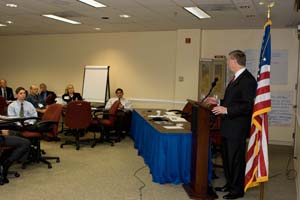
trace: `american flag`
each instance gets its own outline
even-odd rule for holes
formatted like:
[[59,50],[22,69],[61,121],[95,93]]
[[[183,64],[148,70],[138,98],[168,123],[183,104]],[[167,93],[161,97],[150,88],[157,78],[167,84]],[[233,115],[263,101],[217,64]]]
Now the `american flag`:
[[259,183],[268,181],[269,164],[268,155],[268,115],[267,113],[271,111],[271,104],[270,81],[270,74],[271,52],[271,36],[270,32],[272,23],[269,19],[264,26],[264,35],[260,55],[260,59],[257,80],[257,85],[256,96],[253,110],[251,127],[250,138],[248,146],[247,155],[247,161],[245,173],[245,185],[244,189],[246,193],[248,188],[253,187],[259,185]]

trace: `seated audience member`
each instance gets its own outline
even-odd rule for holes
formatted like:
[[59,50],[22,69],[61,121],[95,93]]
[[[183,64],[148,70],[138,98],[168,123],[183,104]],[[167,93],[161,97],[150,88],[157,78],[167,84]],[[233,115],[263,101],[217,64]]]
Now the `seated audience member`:
[[[0,143],[4,146],[10,146],[14,147],[8,157],[1,163],[0,170],[0,180],[3,183],[8,183],[7,174],[9,168],[14,161],[19,161],[24,162],[28,158],[30,147],[30,141],[26,139],[22,138],[18,136],[20,128],[20,124],[11,123],[13,124],[0,125],[1,132],[0,137]],[[32,104],[25,100],[25,89],[21,87],[17,87],[16,92],[17,100],[8,105],[8,116],[23,117],[37,117],[37,113],[35,109]],[[26,123],[33,124],[35,120],[27,120]],[[10,129],[13,131],[4,130],[2,129]]]
[[[128,100],[123,97],[124,93],[122,89],[120,88],[119,88],[115,90],[116,97],[110,98],[106,104],[105,106],[105,110],[109,110],[115,101],[119,100],[120,102],[120,104],[117,112],[116,127],[117,134],[122,138],[124,138],[126,133],[127,132],[128,132],[130,128],[131,114],[132,109],[132,104]],[[125,133],[122,132],[124,131]]]
[[26,100],[32,104],[35,108],[38,113],[44,113],[46,110],[46,104],[44,100],[39,96],[39,88],[35,85],[31,85],[30,87],[30,91],[26,98]]
[[[54,103],[55,103],[55,98],[57,97],[55,93],[52,91],[48,91],[47,89],[47,85],[44,83],[42,83],[38,86],[40,86],[40,93],[39,95],[40,99],[44,99],[43,100],[46,104],[47,105]],[[45,101],[47,100],[47,97],[48,97],[49,100],[47,101],[51,101],[49,102]],[[50,98],[47,96],[51,96],[51,98]]]
[[[22,87],[18,87],[16,90],[17,100],[12,102],[13,103],[9,104],[7,111],[9,116],[28,117],[37,117],[37,112],[33,105],[29,102],[25,100],[26,92],[26,90]],[[32,124],[36,121],[34,120],[28,120],[27,123]]]
[[68,84],[65,90],[65,92],[62,96],[62,99],[67,103],[71,102],[69,101],[83,100],[80,94],[81,93],[76,93],[74,89],[74,86],[72,84]]
[[5,79],[1,79],[0,82],[1,91],[0,89],[0,95],[5,98],[5,100],[11,101],[15,99],[14,97],[12,88],[8,87],[7,86],[7,81]]
[[[16,161],[20,161],[23,162],[27,160],[29,154],[30,146],[30,141],[27,139],[17,136],[13,135],[9,135],[9,131],[0,131],[0,146],[4,146],[13,147],[7,157],[2,161],[1,160],[0,171],[0,183],[2,184],[10,182],[7,178],[7,174],[10,166]],[[7,127],[2,127],[2,125],[0,125],[0,129],[5,128],[9,128]]]

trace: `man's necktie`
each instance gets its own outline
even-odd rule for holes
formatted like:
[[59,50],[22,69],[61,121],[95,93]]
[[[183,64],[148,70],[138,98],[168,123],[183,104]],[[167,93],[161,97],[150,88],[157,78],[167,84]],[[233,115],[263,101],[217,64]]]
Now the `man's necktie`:
[[229,85],[233,83],[235,79],[235,77],[234,75],[229,83]]
[[3,96],[5,99],[6,101],[7,99],[7,95],[6,88],[3,88]]
[[20,118],[24,117],[24,108],[23,101],[21,104],[19,116],[22,117]]

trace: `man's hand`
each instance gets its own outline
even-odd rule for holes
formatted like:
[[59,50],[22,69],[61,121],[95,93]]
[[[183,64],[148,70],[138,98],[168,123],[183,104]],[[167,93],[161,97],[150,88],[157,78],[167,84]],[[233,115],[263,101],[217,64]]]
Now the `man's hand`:
[[123,110],[124,109],[124,105],[120,104],[118,108],[119,110]]
[[227,108],[222,106],[217,106],[212,109],[213,114],[218,115],[223,114],[227,114]]

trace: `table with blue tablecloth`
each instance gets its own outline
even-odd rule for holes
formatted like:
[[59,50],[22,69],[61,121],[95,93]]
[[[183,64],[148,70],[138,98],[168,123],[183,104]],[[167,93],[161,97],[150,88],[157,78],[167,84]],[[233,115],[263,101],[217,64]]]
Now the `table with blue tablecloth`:
[[138,109],[133,111],[131,129],[131,134],[134,140],[134,147],[138,150],[138,154],[143,157],[145,162],[148,166],[153,177],[153,181],[161,184],[170,183],[176,184],[183,183],[189,183],[190,181],[191,150],[191,145],[192,135],[190,129],[190,124],[187,122],[182,122],[184,129],[165,129],[161,124],[157,124],[148,116],[151,115],[156,114],[156,110],[146,109]]

